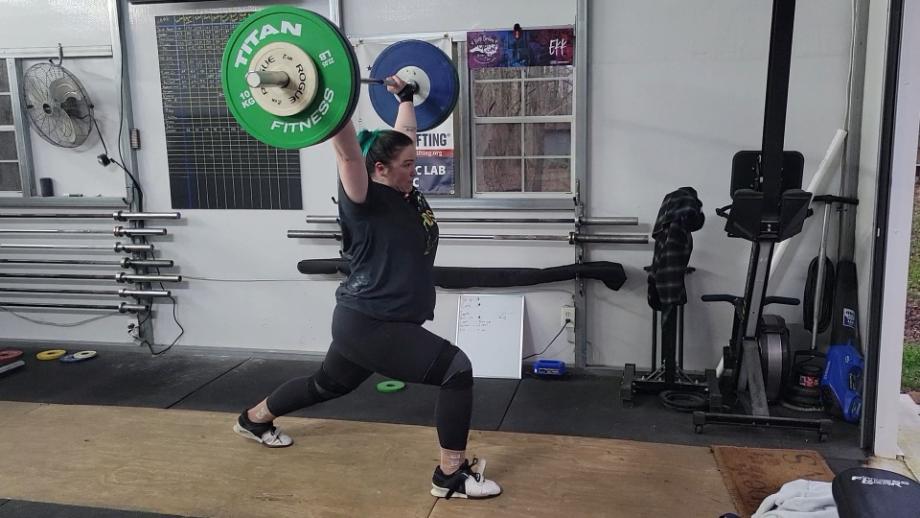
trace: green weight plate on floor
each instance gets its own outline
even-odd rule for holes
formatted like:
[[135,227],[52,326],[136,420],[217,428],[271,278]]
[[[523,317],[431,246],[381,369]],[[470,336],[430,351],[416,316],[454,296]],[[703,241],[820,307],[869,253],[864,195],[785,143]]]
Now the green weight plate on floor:
[[385,393],[390,393],[399,391],[405,389],[405,383],[401,381],[393,380],[388,380],[380,382],[376,385],[376,389],[380,392]]
[[[254,13],[240,23],[229,38],[222,59],[221,78],[224,94],[230,111],[243,129],[260,141],[279,148],[296,149],[318,144],[332,136],[352,116],[360,90],[360,76],[354,51],[338,28],[319,14],[290,6],[272,6]],[[317,89],[313,100],[299,113],[292,115],[276,115],[267,111],[258,104],[247,82],[247,73],[261,69],[267,64],[252,59],[271,44],[287,44],[299,48],[313,61],[317,74]]]

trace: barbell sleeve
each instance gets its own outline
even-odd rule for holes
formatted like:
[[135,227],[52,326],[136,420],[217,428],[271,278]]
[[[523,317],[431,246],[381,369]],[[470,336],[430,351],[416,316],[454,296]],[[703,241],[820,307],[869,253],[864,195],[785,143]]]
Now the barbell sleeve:
[[290,82],[290,77],[286,72],[280,71],[252,71],[247,74],[246,77],[247,84],[252,88],[269,87],[286,87]]
[[166,267],[166,268],[175,266],[173,260],[157,259],[138,259],[124,258],[117,264],[123,268],[142,267],[148,267],[155,268]]
[[387,79],[367,78],[361,78],[361,83],[366,84],[382,84],[388,86],[392,86],[396,83],[394,81],[388,78]]
[[167,235],[167,228],[127,228],[120,226],[114,227],[113,233],[115,237],[153,236],[160,236]]
[[179,275],[148,275],[128,274],[121,272],[123,273],[116,274],[115,279],[118,282],[141,283],[164,282],[176,282],[174,283],[182,282],[182,277]]
[[329,231],[298,230],[297,230],[288,230],[287,235],[288,238],[307,238],[330,239],[341,240],[341,232]]
[[638,217],[586,217],[578,220],[581,225],[620,226],[636,226],[640,223]]
[[181,213],[177,212],[165,212],[159,213],[139,212],[141,213],[132,212],[116,211],[111,216],[114,220],[119,221],[139,220],[156,219],[170,219],[177,220],[181,218]]
[[171,290],[139,290],[121,289],[116,292],[121,297],[171,297]]
[[642,234],[594,234],[592,235],[586,234],[570,233],[570,243],[589,243],[602,244],[606,243],[627,244],[646,244],[649,242],[648,235]]
[[340,219],[336,216],[326,216],[310,215],[306,215],[306,223],[315,224],[338,224]]
[[152,244],[123,244],[119,242],[116,242],[114,248],[115,252],[131,252],[154,251],[154,248]]

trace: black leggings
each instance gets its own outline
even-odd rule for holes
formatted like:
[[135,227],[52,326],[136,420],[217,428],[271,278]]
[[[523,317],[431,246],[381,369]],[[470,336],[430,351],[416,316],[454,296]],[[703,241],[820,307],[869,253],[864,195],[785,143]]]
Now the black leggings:
[[355,389],[374,372],[390,378],[412,383],[441,386],[436,409],[436,425],[441,447],[452,450],[466,450],[472,407],[472,368],[468,358],[460,349],[415,323],[382,321],[371,318],[357,311],[337,305],[333,314],[332,327],[333,340],[319,371],[312,376],[294,378],[281,385],[267,399],[268,411],[277,417],[317,403],[345,395]]

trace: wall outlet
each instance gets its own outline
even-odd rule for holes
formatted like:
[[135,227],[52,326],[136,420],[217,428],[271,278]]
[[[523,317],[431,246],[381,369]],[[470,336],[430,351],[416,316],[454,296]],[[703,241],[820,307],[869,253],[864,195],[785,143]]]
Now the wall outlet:
[[[575,307],[566,305],[561,307],[561,317],[560,324],[570,328],[574,328],[575,322]],[[568,320],[568,323],[565,322]]]

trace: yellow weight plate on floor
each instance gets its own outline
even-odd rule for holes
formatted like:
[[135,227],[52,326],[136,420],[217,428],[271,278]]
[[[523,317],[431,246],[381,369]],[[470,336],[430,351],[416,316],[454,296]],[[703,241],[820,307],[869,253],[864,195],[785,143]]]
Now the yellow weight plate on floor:
[[44,361],[57,360],[66,354],[66,350],[60,349],[51,349],[49,350],[42,351],[36,354],[36,359]]

